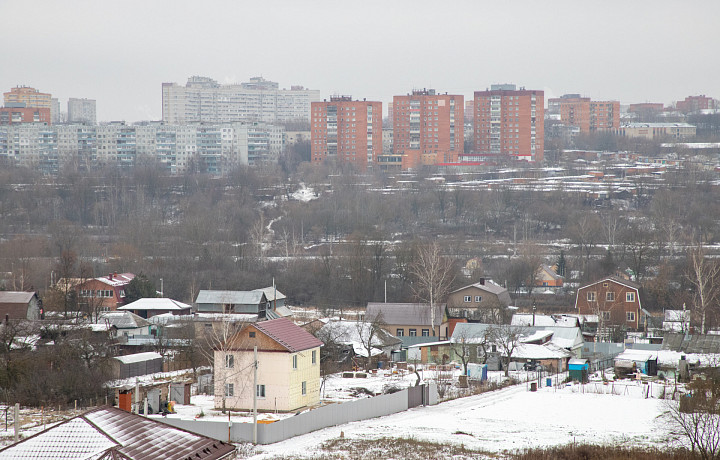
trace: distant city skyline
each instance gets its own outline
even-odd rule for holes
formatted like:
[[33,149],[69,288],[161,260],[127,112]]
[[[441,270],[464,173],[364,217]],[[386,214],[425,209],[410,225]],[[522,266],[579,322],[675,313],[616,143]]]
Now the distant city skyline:
[[[705,0],[687,3],[658,0],[654,1],[579,3],[568,0],[545,2],[522,0],[511,2],[460,1],[450,2],[411,1],[339,3],[323,0],[308,2],[281,0],[248,3],[226,0],[203,3],[161,0],[156,2],[74,0],[59,2],[41,0],[29,2],[1,2],[0,15],[6,19],[0,32],[3,41],[0,89],[5,92],[18,85],[31,86],[62,101],[77,97],[97,100],[97,121],[162,119],[162,82],[184,83],[193,75],[210,77],[222,83],[240,83],[258,75],[279,83],[280,89],[298,85],[319,91],[323,99],[335,93],[384,102],[384,111],[395,95],[405,95],[413,89],[431,88],[469,98],[496,83],[509,83],[544,91],[547,99],[574,92],[598,100],[618,100],[623,104],[647,102],[671,103],[699,93],[720,99],[720,61],[714,58],[720,35],[715,19],[720,16],[720,2]],[[20,17],[33,19],[32,34]]]

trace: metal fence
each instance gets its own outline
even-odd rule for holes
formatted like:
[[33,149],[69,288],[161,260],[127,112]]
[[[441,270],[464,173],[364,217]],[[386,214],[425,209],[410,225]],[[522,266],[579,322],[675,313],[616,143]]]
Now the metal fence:
[[[257,444],[270,444],[328,427],[397,413],[423,404],[428,405],[436,405],[438,400],[436,387],[433,383],[388,394],[337,404],[331,404],[291,417],[268,424],[257,424]],[[187,420],[168,418],[161,421],[176,427],[224,441],[237,442],[253,442],[253,423],[236,423],[220,421]]]

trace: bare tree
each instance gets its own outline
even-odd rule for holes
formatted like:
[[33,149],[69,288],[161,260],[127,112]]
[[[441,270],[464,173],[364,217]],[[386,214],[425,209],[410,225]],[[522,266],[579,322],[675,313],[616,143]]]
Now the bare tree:
[[685,439],[692,452],[698,454],[703,460],[714,460],[720,458],[720,410],[718,405],[720,401],[720,380],[716,372],[710,378],[693,381],[689,386],[693,390],[691,394],[682,397],[680,401],[668,401],[668,414],[678,430],[681,437]]
[[357,334],[364,350],[367,354],[366,361],[366,370],[370,370],[372,365],[372,351],[377,347],[378,343],[382,341],[381,336],[387,334],[384,329],[385,323],[381,312],[378,315],[373,318],[366,318],[366,321],[357,320],[356,324]]
[[696,313],[700,318],[701,333],[706,334],[706,325],[708,314],[712,311],[718,308],[718,303],[720,300],[720,263],[706,258],[703,248],[704,247],[700,246],[691,253],[691,264],[688,272],[687,277],[694,288],[694,309]]
[[519,345],[521,339],[526,333],[526,329],[522,327],[507,325],[495,325],[489,328],[489,341],[499,349],[504,360],[504,369],[506,378],[509,374],[509,366],[513,354]]
[[440,253],[440,249],[437,243],[433,242],[426,246],[420,248],[417,253],[417,257],[411,268],[411,272],[416,281],[413,286],[415,295],[418,299],[424,300],[430,304],[431,312],[432,335],[436,336],[435,326],[436,322],[435,313],[435,303],[446,297],[454,280],[454,274],[451,261]]

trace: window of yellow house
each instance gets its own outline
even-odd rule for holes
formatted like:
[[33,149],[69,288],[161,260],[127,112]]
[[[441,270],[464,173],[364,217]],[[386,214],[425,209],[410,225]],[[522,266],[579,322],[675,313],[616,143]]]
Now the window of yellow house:
[[317,354],[316,350],[313,350],[312,353],[312,364],[316,364],[316,352]]
[[297,369],[298,365],[298,362],[297,355],[293,355],[292,360],[292,365],[293,369]]

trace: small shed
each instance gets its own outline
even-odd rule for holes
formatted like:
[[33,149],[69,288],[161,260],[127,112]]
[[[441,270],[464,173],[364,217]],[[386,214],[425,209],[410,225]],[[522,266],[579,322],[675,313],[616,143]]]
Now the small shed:
[[638,370],[644,374],[649,376],[653,376],[657,375],[658,363],[658,355],[657,351],[630,349],[626,349],[624,352],[615,357],[615,368],[618,370],[626,370],[632,368]]
[[116,379],[121,379],[150,374],[158,373],[162,372],[163,358],[159,353],[153,352],[145,352],[115,357],[113,361],[113,372]]
[[573,358],[575,359],[570,359],[568,364],[569,370],[569,375],[572,380],[582,382],[587,382],[588,378],[589,364],[587,359]]

